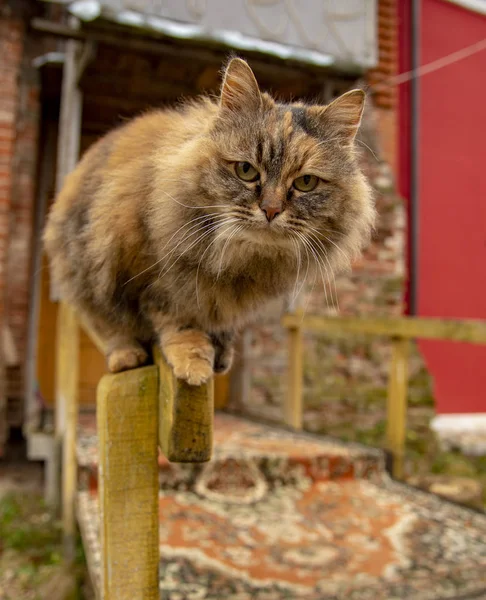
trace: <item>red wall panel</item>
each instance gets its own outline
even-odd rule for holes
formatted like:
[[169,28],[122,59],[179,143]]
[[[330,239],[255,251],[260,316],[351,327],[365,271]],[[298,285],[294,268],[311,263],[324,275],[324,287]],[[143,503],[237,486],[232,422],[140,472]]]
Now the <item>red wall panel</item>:
[[[421,78],[420,138],[420,175],[419,290],[418,305],[420,315],[486,319],[486,49],[478,53]],[[437,413],[486,412],[486,347],[437,342],[422,342],[421,347],[430,370],[436,381]],[[422,8],[421,63],[425,64],[486,38],[486,17],[466,10],[443,0],[423,0]]]

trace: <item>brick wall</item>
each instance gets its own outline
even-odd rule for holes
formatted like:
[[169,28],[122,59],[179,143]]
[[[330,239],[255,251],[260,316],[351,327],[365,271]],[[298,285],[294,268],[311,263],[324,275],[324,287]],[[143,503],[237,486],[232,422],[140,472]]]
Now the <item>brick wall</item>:
[[24,382],[23,376],[27,338],[32,229],[34,211],[39,112],[39,89],[38,74],[32,65],[32,60],[35,55],[34,41],[26,35],[26,18],[15,13],[5,4],[0,11],[0,238],[0,328],[9,328],[15,347],[18,364],[6,366],[3,359],[0,368],[0,448],[6,433],[6,424],[21,425],[22,417]]
[[35,40],[26,37],[24,46],[19,83],[16,125],[16,137],[13,161],[13,173],[10,215],[10,230],[7,263],[7,295],[6,308],[7,320],[14,339],[19,360],[19,366],[7,368],[7,394],[9,410],[9,422],[14,425],[21,425],[24,390],[24,371],[28,333],[29,299],[30,293],[29,289],[35,201],[39,118],[40,107],[38,70],[32,66],[32,59],[36,55]]
[[[19,19],[8,14],[7,7],[0,9],[0,160],[0,333],[6,325],[5,303],[7,295],[7,262],[10,226],[10,213],[13,184],[13,177],[16,131],[16,120],[19,90],[19,78],[22,58],[24,31],[23,22]],[[0,456],[6,432],[6,402],[5,361],[3,355],[3,344],[0,344],[0,419]]]
[[[340,275],[324,292],[320,283],[314,290],[308,289],[303,298],[309,314],[402,315],[405,271],[406,213],[403,200],[397,194],[394,182],[397,164],[397,88],[392,84],[398,68],[397,25],[397,0],[378,0],[379,64],[365,76],[369,89],[369,101],[359,136],[362,164],[375,190],[376,205],[379,217],[373,240],[350,274]],[[304,419],[306,429],[354,438],[360,419],[368,428],[377,414],[383,415],[387,387],[390,344],[381,339],[370,340],[359,336],[349,336],[337,341],[330,336],[306,334],[304,362]],[[260,324],[252,328],[250,357],[252,382],[248,405],[242,409],[254,416],[278,421],[282,420],[287,371],[287,344],[286,333],[279,324],[284,305],[276,305]],[[420,355],[414,347],[410,361],[409,397],[413,403],[431,403],[431,382]],[[330,301],[333,296],[338,298],[339,311]]]
[[[360,148],[362,165],[374,188],[379,219],[373,239],[360,260],[355,263],[352,272],[340,275],[326,285],[326,291],[319,280],[313,288],[309,285],[303,296],[302,304],[309,314],[339,315],[400,315],[402,311],[404,264],[405,214],[402,200],[395,192],[391,168],[379,157],[376,142],[372,153],[365,147]],[[324,429],[330,408],[344,407],[348,402],[361,403],[374,396],[383,398],[386,392],[389,346],[381,340],[371,341],[357,336],[350,336],[337,341],[327,335],[305,334],[305,355],[304,359],[306,422],[311,429]],[[286,332],[278,325],[283,306],[275,306],[260,325],[253,328],[250,358],[252,375],[252,390],[250,404],[246,409],[253,415],[281,421],[283,400],[286,389],[287,357]],[[377,122],[371,107],[365,117],[372,123]],[[365,122],[367,145],[371,137],[370,126]]]
[[378,133],[383,150],[383,154],[395,172],[397,165],[397,124],[398,96],[397,89],[393,82],[393,78],[397,74],[398,64],[398,7],[397,0],[378,0],[378,66],[367,74],[367,80],[370,85],[377,113]]

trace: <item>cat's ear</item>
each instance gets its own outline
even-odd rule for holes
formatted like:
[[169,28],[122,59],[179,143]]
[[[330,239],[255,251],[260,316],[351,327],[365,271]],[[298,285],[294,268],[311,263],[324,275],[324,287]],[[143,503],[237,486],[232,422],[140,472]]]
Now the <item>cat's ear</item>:
[[309,110],[315,110],[318,117],[325,126],[336,131],[336,135],[342,138],[343,143],[351,143],[355,137],[360,125],[364,108],[365,100],[365,92],[359,88],[348,92],[340,96],[332,102],[327,107],[314,107]]
[[236,112],[251,109],[257,110],[262,105],[262,99],[258,84],[252,70],[246,62],[239,58],[233,58],[229,63],[224,73],[220,100],[221,108]]

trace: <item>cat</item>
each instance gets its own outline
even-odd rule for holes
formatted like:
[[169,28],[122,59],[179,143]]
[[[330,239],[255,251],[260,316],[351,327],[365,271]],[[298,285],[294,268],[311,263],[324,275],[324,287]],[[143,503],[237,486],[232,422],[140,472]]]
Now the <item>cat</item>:
[[52,276],[64,300],[68,301],[84,316],[106,345],[108,369],[114,373],[145,364],[149,344],[157,340],[176,377],[199,386],[215,373],[227,372],[232,362],[234,333],[253,320],[269,301],[294,292],[303,278],[346,267],[368,241],[375,214],[370,187],[358,164],[354,143],[366,99],[363,90],[349,91],[326,106],[278,103],[260,90],[250,66],[241,58],[232,58],[224,71],[220,95],[213,99],[203,97],[174,109],[150,111],[117,128],[93,144],[66,180],[50,211],[44,235]]

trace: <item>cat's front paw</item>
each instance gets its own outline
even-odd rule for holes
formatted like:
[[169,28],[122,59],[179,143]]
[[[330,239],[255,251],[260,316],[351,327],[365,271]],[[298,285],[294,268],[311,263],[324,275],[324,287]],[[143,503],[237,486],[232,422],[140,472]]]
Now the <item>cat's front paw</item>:
[[113,349],[108,355],[107,358],[108,368],[111,373],[115,373],[136,368],[143,365],[147,360],[148,356],[143,348],[135,346],[127,346]]
[[215,361],[214,366],[214,372],[218,374],[223,374],[227,373],[230,369],[233,363],[234,351],[232,347],[227,348],[220,352],[216,351]]
[[198,357],[187,357],[187,359],[181,361],[174,365],[172,365],[174,374],[177,378],[187,381],[190,385],[199,386],[208,381],[213,376],[213,368],[211,363],[206,359]]
[[176,377],[185,381],[191,385],[198,386],[208,381],[213,375],[213,368],[215,357],[215,351],[208,336],[204,333],[198,330],[192,329],[176,330],[172,329],[162,334],[161,339],[162,350]]

